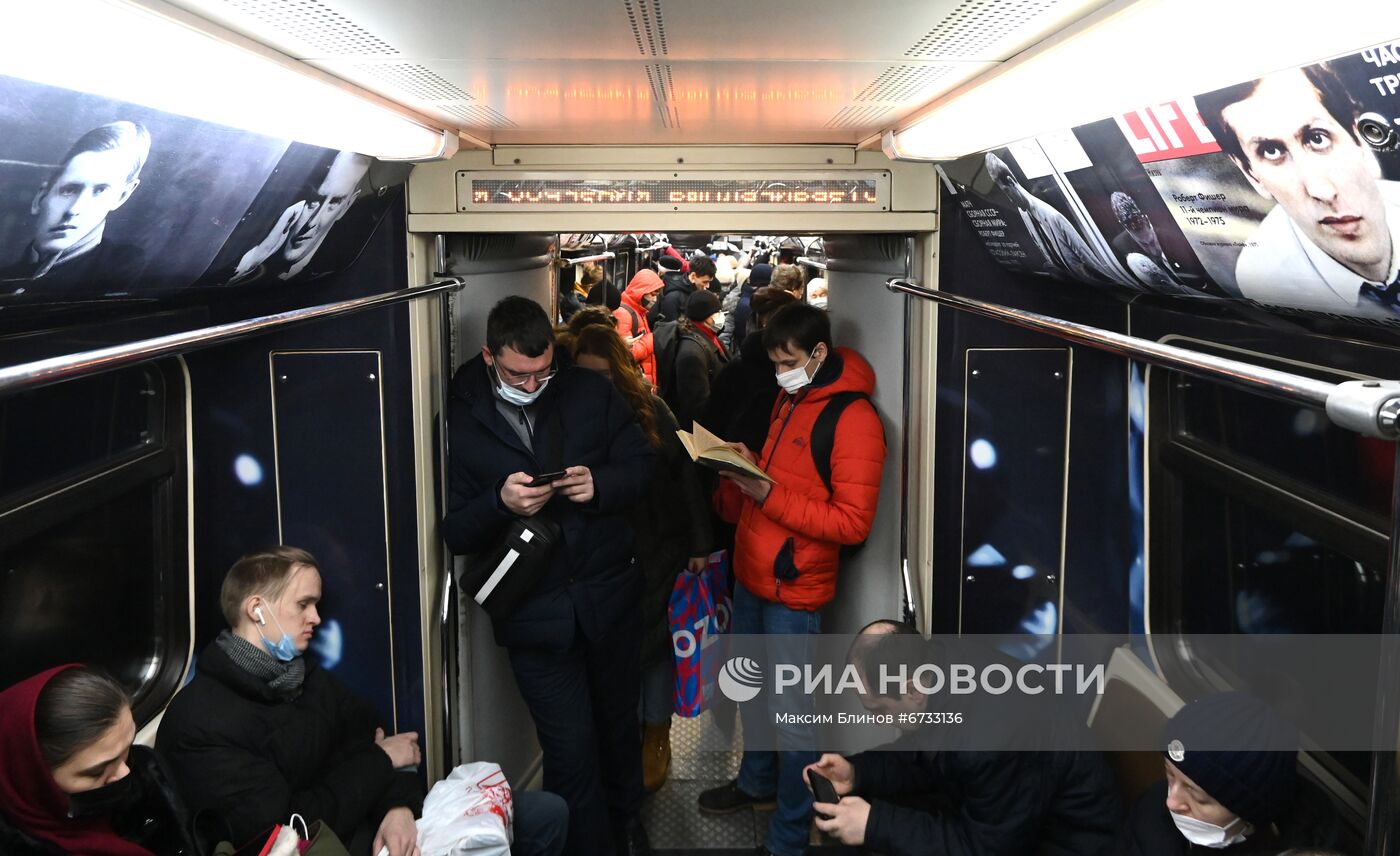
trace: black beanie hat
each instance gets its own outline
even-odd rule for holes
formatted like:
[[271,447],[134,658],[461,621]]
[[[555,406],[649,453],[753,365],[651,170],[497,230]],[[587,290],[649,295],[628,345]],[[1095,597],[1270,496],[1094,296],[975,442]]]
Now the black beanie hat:
[[657,260],[658,266],[668,272],[680,272],[684,266],[683,260],[670,255],[662,255]]
[[760,263],[752,266],[748,284],[753,289],[770,284],[773,271],[773,265]]
[[1264,703],[1239,691],[1208,696],[1184,706],[1165,726],[1163,732],[1164,755],[1182,772],[1222,805],[1258,828],[1267,825],[1289,809],[1296,785],[1297,733],[1291,725],[1279,717]]
[[697,290],[687,297],[684,310],[686,317],[695,322],[705,321],[721,309],[721,302],[719,297],[707,290]]

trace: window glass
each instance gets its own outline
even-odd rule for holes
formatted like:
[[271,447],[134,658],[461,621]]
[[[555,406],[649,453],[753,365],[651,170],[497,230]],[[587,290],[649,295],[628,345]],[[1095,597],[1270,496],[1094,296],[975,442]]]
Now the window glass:
[[1304,528],[1294,526],[1260,508],[1186,477],[1183,481],[1180,577],[1180,630],[1184,633],[1240,633],[1347,634],[1380,632],[1385,594],[1385,568],[1370,566],[1325,543]]
[[1177,432],[1255,461],[1272,470],[1388,519],[1392,498],[1395,443],[1363,436],[1334,425],[1321,410],[1280,401],[1197,379],[1176,375],[1172,379],[1173,412],[1179,414]]
[[157,652],[163,649],[168,609],[184,607],[166,600],[170,585],[161,572],[170,565],[157,559],[159,489],[147,483],[0,552],[0,624],[5,655],[0,661],[0,686],[6,686],[46,668],[69,662],[83,662],[103,667],[130,690],[137,690],[155,674]]
[[123,454],[162,443],[164,393],[160,373],[150,366],[138,366],[54,385],[0,399],[0,500],[81,472]]

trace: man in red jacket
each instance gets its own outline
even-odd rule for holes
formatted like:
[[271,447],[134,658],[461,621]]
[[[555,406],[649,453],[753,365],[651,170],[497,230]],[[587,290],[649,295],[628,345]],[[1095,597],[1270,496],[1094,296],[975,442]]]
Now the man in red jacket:
[[[727,474],[715,499],[722,517],[738,524],[733,558],[736,580],[731,628],[735,634],[803,635],[820,633],[820,608],[834,598],[841,546],[860,544],[869,535],[876,509],[886,449],[880,418],[869,398],[876,380],[872,367],[854,350],[834,347],[826,311],[795,303],[776,312],[765,327],[763,341],[783,391],[776,400],[767,439],[760,455],[737,443],[733,446],[766,472],[773,481]],[[776,802],[763,850],[776,856],[799,856],[807,840],[813,799],[802,777],[803,768],[817,759],[817,753],[796,746],[779,752],[746,750],[737,780],[699,796],[701,812],[723,814]],[[742,706],[746,742],[774,719],[760,704]],[[778,733],[781,745],[799,744],[801,736]]]

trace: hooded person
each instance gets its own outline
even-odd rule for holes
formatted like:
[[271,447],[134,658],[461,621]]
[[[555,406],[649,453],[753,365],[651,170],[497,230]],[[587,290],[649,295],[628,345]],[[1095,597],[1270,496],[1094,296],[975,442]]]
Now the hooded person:
[[692,431],[694,421],[705,412],[713,382],[729,358],[718,338],[718,331],[723,328],[724,316],[719,298],[706,288],[691,293],[684,304],[684,317],[679,324],[674,363],[669,375],[671,380],[666,389],[667,399],[681,428]]
[[715,262],[705,256],[697,256],[689,261],[688,272],[662,275],[665,286],[649,320],[653,328],[662,320],[679,320],[684,316],[686,299],[695,292],[708,290],[716,273]]
[[1161,741],[1166,779],[1148,789],[1133,806],[1116,852],[1129,856],[1178,856],[1200,848],[1224,850],[1227,854],[1277,853],[1291,847],[1328,847],[1337,845],[1337,820],[1326,797],[1306,786],[1297,774],[1297,732],[1264,703],[1242,692],[1229,692],[1208,696],[1186,705],[1164,725]]
[[0,844],[0,851],[8,856],[79,853],[89,856],[159,856],[170,853],[195,853],[183,804],[153,750],[133,743],[136,729],[127,692],[108,677],[83,666],[70,664],[47,670],[0,692]]
[[740,295],[732,315],[732,329],[728,330],[731,346],[743,343],[748,331],[748,323],[751,316],[751,303],[754,292],[763,287],[771,285],[774,268],[770,264],[754,264],[747,280],[740,290]]
[[633,358],[641,368],[644,375],[654,386],[657,382],[657,374],[653,332],[648,317],[649,311],[655,304],[664,285],[659,275],[648,269],[642,269],[635,274],[621,296],[620,304],[612,313],[617,320],[616,329],[625,342],[629,343]]

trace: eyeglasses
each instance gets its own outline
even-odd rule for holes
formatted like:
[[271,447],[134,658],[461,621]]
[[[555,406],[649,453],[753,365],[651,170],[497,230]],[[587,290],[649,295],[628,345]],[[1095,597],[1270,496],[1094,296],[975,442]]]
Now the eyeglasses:
[[493,363],[493,368],[500,380],[507,385],[517,388],[524,388],[532,379],[541,385],[552,379],[558,371],[554,367],[537,372],[516,373],[502,367],[497,363]]

